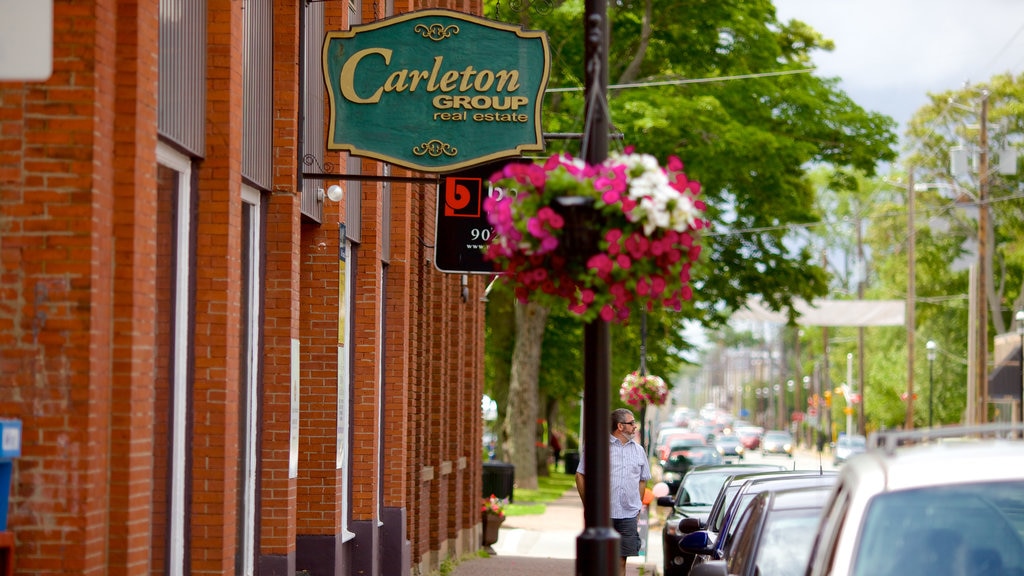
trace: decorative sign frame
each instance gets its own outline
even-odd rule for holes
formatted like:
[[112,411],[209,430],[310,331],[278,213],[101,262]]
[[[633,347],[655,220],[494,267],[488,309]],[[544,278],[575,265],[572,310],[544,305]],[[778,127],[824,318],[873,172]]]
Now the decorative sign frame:
[[381,160],[411,169],[431,173],[448,172],[544,149],[541,121],[541,106],[550,71],[550,53],[546,34],[453,11],[432,9],[409,13],[326,35],[322,62],[330,109],[330,118],[327,148]]

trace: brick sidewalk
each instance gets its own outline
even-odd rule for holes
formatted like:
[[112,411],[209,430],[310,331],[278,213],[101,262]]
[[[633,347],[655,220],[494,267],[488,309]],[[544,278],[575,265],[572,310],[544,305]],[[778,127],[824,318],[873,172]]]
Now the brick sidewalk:
[[[582,505],[575,489],[571,489],[557,500],[548,504],[543,514],[508,517],[500,530],[498,542],[493,546],[496,554],[486,558],[477,557],[462,561],[454,569],[451,576],[512,576],[542,574],[546,576],[574,576],[576,560],[576,541],[584,528]],[[656,576],[661,560],[661,530],[652,530],[648,539],[648,555],[644,557],[632,557],[627,562],[627,576]]]

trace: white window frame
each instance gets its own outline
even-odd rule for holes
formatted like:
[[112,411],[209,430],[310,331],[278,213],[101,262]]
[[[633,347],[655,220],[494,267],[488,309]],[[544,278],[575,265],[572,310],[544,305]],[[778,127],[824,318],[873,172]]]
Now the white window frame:
[[175,270],[174,335],[174,347],[172,392],[172,425],[170,479],[170,506],[168,518],[168,548],[167,553],[168,571],[170,575],[183,576],[185,562],[186,492],[188,401],[188,362],[191,351],[189,346],[190,290],[191,274],[190,265],[191,243],[191,160],[164,143],[157,143],[157,162],[179,174],[176,230],[177,238]]
[[259,448],[257,444],[259,407],[259,351],[261,339],[260,320],[260,298],[261,288],[259,264],[261,260],[263,233],[261,223],[261,193],[248,185],[242,185],[243,210],[250,211],[251,223],[248,239],[243,239],[242,245],[249,244],[248,262],[244,269],[249,276],[246,282],[248,289],[248,340],[240,344],[246,347],[244,358],[247,363],[248,380],[240,384],[246,387],[246,409],[244,437],[240,439],[240,449],[244,451],[242,506],[239,512],[241,518],[240,551],[241,565],[236,567],[236,573],[245,576],[253,576],[255,572],[256,518],[257,495],[256,490]]
[[345,259],[345,273],[339,280],[344,283],[340,288],[344,295],[339,304],[344,312],[339,327],[342,343],[337,347],[338,383],[337,448],[337,468],[343,471],[341,475],[341,530],[343,543],[352,540],[356,535],[349,530],[348,522],[350,503],[349,447],[348,443],[349,431],[349,392],[351,383],[349,371],[348,353],[353,334],[351,326],[352,311],[351,307],[352,297],[352,289],[354,285],[353,246],[343,231],[339,239]]

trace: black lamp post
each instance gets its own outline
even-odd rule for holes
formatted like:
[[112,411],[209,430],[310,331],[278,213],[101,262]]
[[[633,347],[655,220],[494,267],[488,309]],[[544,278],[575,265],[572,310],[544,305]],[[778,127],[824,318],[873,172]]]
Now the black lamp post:
[[[607,322],[598,319],[586,323],[584,327],[584,449],[589,449],[586,456],[587,478],[584,500],[585,529],[577,538],[575,576],[611,576],[619,571],[619,534],[613,529],[610,514],[610,455],[608,447],[610,403],[610,330]],[[581,147],[585,162],[595,165],[604,161],[608,154],[608,133],[610,122],[607,105],[609,29],[607,14],[607,0],[585,0],[584,10],[585,56],[584,84],[585,90],[585,131]],[[600,229],[600,223],[594,223],[592,227]]]
[[934,394],[933,367],[936,354],[936,343],[930,339],[926,344],[927,353],[927,357],[929,364],[929,399],[928,422],[929,429],[931,428],[933,423],[933,398]]

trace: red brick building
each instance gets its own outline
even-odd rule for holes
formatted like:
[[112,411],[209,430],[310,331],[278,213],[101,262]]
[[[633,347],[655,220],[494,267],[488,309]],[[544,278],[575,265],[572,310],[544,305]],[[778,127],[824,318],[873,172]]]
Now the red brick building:
[[[385,575],[430,573],[443,559],[479,549],[481,472],[480,407],[483,373],[484,277],[441,274],[432,263],[437,190],[400,169],[324,151],[324,97],[319,58],[324,32],[427,6],[338,0],[54,0],[52,74],[46,81],[0,82],[0,416],[23,421],[22,455],[14,462],[7,531],[14,535],[14,574],[138,574]],[[343,202],[325,201],[322,190],[340,182],[346,187]],[[480,14],[475,0],[436,6]],[[325,170],[349,175],[337,182],[303,176]]]

